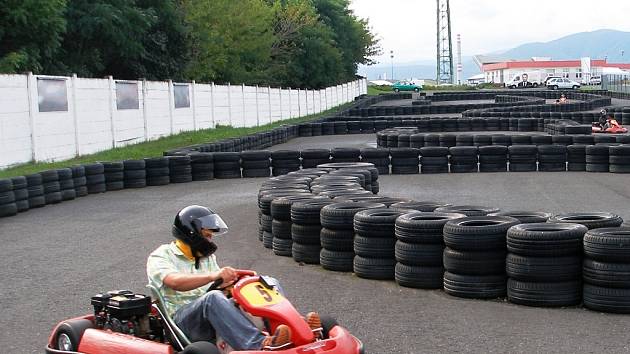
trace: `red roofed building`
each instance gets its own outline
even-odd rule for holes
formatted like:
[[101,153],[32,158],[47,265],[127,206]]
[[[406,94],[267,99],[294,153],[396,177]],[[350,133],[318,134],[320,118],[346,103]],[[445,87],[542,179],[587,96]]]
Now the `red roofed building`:
[[555,76],[568,78],[575,81],[580,82],[587,76],[599,76],[603,74],[630,72],[630,64],[626,63],[609,63],[605,60],[587,58],[575,60],[551,60],[551,58],[533,58],[529,60],[491,61],[478,61],[485,76],[485,82],[504,83],[510,80],[516,76],[525,73],[539,72],[542,81],[549,76]]

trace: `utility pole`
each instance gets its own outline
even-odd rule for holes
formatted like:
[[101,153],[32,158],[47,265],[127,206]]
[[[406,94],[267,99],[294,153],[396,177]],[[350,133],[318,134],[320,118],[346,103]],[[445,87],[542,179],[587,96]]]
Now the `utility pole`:
[[394,80],[394,54],[393,50],[390,50],[391,66],[391,80]]
[[437,84],[454,84],[453,56],[451,34],[450,7],[449,0],[437,0],[437,80]]

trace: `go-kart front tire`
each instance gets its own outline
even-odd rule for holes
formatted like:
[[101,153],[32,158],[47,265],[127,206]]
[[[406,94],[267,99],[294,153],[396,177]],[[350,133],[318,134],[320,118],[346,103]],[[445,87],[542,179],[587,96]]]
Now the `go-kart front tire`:
[[55,339],[54,343],[55,349],[69,351],[77,351],[79,346],[80,341],[86,329],[95,327],[91,320],[83,319],[78,319],[76,320],[72,320],[66,321],[59,326],[55,335]]
[[198,341],[200,342],[195,342],[185,347],[184,351],[181,352],[181,354],[220,354],[219,349],[212,343],[204,341]]

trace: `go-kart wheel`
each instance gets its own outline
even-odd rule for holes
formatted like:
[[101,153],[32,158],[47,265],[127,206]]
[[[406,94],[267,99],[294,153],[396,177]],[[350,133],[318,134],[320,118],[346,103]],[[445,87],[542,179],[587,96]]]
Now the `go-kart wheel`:
[[329,337],[329,331],[334,327],[338,325],[338,324],[337,320],[330,316],[326,315],[320,315],[321,324],[322,324],[323,335],[324,339],[328,339]]
[[66,321],[59,326],[55,335],[55,340],[54,344],[56,349],[60,350],[76,352],[78,349],[80,341],[86,329],[95,327],[91,320],[84,319],[74,320]]
[[212,343],[204,341],[198,341],[200,342],[195,342],[185,347],[184,351],[180,354],[220,354],[219,349]]

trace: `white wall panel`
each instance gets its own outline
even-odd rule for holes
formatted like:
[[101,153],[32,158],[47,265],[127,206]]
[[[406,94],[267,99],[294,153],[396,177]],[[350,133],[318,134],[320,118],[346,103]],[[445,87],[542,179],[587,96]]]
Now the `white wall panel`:
[[146,84],[145,111],[147,122],[147,129],[148,137],[150,140],[169,135],[171,134],[171,122],[170,113],[172,105],[172,98],[169,90],[169,86],[168,82],[163,82],[147,81]]
[[243,94],[243,88],[240,84],[239,86],[233,85],[230,88],[230,100],[231,108],[232,126],[237,127],[243,127],[245,126]]
[[230,100],[228,90],[228,86],[224,85],[214,85],[213,93],[214,109],[215,124],[225,126],[232,125],[230,114],[230,106],[229,102]]
[[28,80],[26,75],[2,75],[0,78],[0,169],[18,163],[24,163],[30,161],[32,157],[31,140],[31,133],[29,113]]
[[173,129],[172,134],[176,134],[181,132],[194,130],[193,108],[192,108],[194,104],[192,96],[192,84],[177,84],[181,87],[187,85],[189,102],[190,103],[189,107],[182,107],[176,108],[173,104],[172,113],[172,125]]
[[[113,147],[112,128],[112,120],[110,102],[110,83],[108,79],[84,79],[78,78],[74,80],[76,85],[75,90],[75,105],[77,125],[78,153],[80,155],[90,154],[109,149]],[[123,132],[123,137],[126,129],[124,122],[120,122],[120,128]]]
[[280,89],[276,88],[271,88],[270,90],[271,121],[274,122],[281,120],[281,116],[282,116],[280,104]]
[[213,128],[212,113],[212,108],[211,89],[211,85],[207,84],[195,84],[195,89],[194,99],[195,109],[196,125],[197,129],[204,129]]
[[257,109],[257,87],[253,86],[243,86],[244,98],[243,96],[244,104],[244,123],[246,127],[253,127],[258,125],[259,115]]

